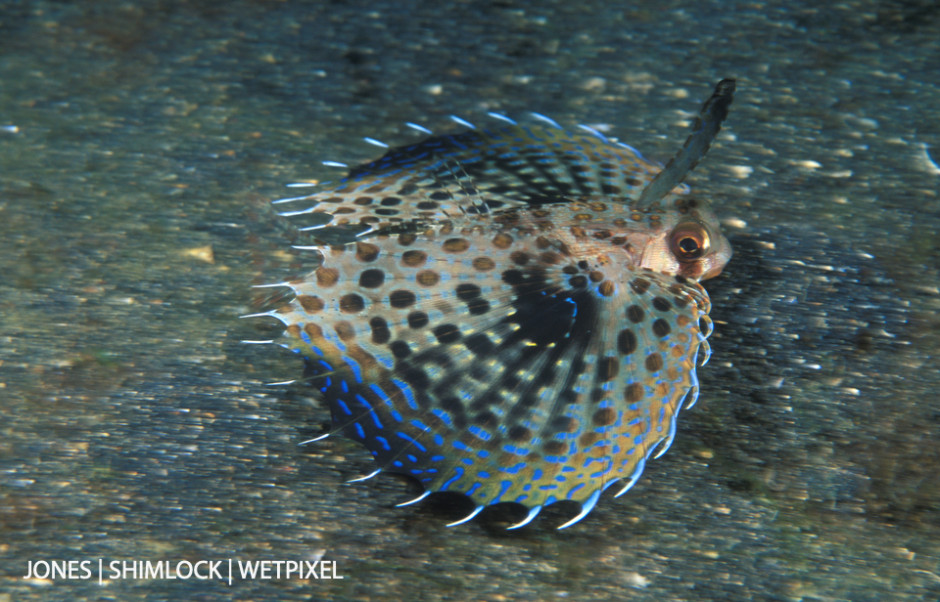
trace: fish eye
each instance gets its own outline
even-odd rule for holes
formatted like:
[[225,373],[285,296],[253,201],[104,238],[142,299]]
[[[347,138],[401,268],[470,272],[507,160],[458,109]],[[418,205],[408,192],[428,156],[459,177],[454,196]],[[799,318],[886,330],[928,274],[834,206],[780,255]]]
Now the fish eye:
[[702,225],[696,222],[687,222],[677,226],[670,235],[670,243],[671,251],[679,261],[692,261],[700,258],[708,252],[710,245],[710,239],[707,229]]

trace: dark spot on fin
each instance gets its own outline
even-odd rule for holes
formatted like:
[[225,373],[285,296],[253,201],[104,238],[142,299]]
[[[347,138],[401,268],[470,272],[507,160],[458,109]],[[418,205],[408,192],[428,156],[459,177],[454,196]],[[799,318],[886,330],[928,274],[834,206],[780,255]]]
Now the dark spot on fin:
[[724,79],[718,83],[712,96],[707,100],[693,125],[692,132],[682,148],[676,155],[642,192],[637,204],[641,208],[649,207],[658,202],[683,181],[685,177],[706,154],[713,140],[720,130],[721,124],[727,116],[729,108],[732,102],[735,89],[735,79]]

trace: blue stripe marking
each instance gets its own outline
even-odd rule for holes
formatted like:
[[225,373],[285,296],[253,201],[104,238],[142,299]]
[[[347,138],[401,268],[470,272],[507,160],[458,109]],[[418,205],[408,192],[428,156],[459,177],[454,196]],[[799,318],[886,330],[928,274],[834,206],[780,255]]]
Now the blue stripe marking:
[[414,392],[408,384],[398,379],[391,379],[394,384],[401,389],[406,398],[407,403],[412,410],[418,410],[419,408],[414,396]]
[[382,446],[386,451],[391,451],[391,448],[386,438],[385,438],[381,436],[376,436],[375,438]]
[[341,380],[340,383],[343,393],[347,393],[349,392],[347,383],[345,380]]
[[312,340],[305,330],[301,330],[300,332],[300,336],[303,342],[309,346],[312,342]]
[[566,498],[570,500],[573,499],[574,493],[585,486],[585,483],[581,483],[571,489],[568,494]]
[[523,461],[513,466],[507,467],[500,467],[500,471],[509,474],[516,474],[527,465]]
[[467,430],[472,434],[476,436],[485,441],[489,441],[492,437],[490,433],[480,427],[475,425],[470,425]]
[[332,366],[325,361],[323,360],[319,360],[320,364],[325,367],[328,372],[333,372],[334,370]]
[[442,446],[444,442],[444,440],[443,436],[439,434],[435,434],[433,437],[434,444],[438,446]]
[[443,484],[440,488],[440,491],[444,491],[448,489],[450,485],[451,485],[458,480],[463,477],[464,471],[462,467],[457,466],[455,469],[455,476],[454,476]]
[[413,438],[407,434],[402,432],[397,432],[396,435],[401,438],[413,444],[422,452],[427,452],[427,448]]
[[540,469],[536,469],[533,474],[533,480],[537,480],[536,481],[541,479],[543,475],[543,471]]
[[352,415],[352,413],[347,404],[342,400],[337,398],[336,401],[344,413],[350,416]]
[[417,463],[417,457],[411,454],[407,454],[407,458],[413,463]]
[[362,379],[361,370],[359,364],[354,360],[350,358],[344,356],[343,358],[347,365],[353,373],[357,383],[361,384],[363,382]]
[[380,421],[378,416],[373,407],[372,404],[361,395],[357,394],[356,398],[364,407],[368,409],[373,421],[378,429],[382,430],[385,428]]
[[437,462],[441,461],[445,459],[445,456],[441,455],[435,455],[429,459],[433,462]]
[[481,458],[486,458],[490,456],[489,452],[485,450],[480,450],[477,452],[477,456]]
[[452,444],[453,447],[461,451],[471,451],[471,448],[470,448],[459,440],[454,440]]
[[481,483],[477,482],[466,492],[466,496],[471,496],[482,486]]
[[464,458],[460,461],[468,466],[472,466],[474,464],[474,460],[471,458]]
[[412,419],[411,424],[416,427],[423,431],[427,431],[431,429],[430,428],[418,419]]
[[365,435],[363,427],[357,422],[355,423],[354,424],[355,428],[360,439],[365,439]]
[[402,422],[403,418],[401,414],[396,410],[391,408],[390,412],[391,416],[398,422]]
[[400,468],[404,466],[403,465],[401,461],[395,460],[393,463],[393,465]]
[[482,478],[484,479],[488,479],[492,476],[489,472],[485,471],[479,471],[478,475]]
[[526,495],[528,494],[523,494],[519,496],[518,496],[515,501],[518,503],[521,503],[530,496]]
[[381,387],[374,383],[370,385],[370,389],[387,405],[391,406],[392,404],[391,400]]
[[[573,300],[569,298],[564,298],[563,300],[568,303],[572,305],[572,316],[570,317],[576,317],[578,312],[578,310],[577,303]],[[597,287],[594,288],[597,289]]]

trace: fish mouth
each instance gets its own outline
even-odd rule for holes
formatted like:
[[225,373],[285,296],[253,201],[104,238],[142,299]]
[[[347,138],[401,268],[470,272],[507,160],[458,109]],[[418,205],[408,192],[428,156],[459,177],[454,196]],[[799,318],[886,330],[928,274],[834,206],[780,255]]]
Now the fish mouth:
[[717,277],[721,274],[723,270],[723,266],[719,267],[716,267],[704,273],[703,274],[700,279],[702,281]]
[[702,275],[698,279],[702,281],[717,277],[723,272],[724,268],[730,260],[733,254],[730,245],[725,240],[724,247],[715,257],[717,260],[714,265],[703,271]]

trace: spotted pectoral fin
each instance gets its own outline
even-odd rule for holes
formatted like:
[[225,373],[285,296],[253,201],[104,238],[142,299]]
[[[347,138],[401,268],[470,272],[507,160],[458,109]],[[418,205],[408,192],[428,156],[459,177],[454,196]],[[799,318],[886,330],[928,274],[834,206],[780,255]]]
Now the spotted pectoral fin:
[[275,314],[287,327],[286,346],[305,356],[311,381],[331,407],[334,429],[365,445],[382,469],[414,476],[430,491],[455,491],[467,494],[480,506],[509,501],[535,508],[563,500],[576,500],[589,509],[601,491],[619,479],[635,480],[655,446],[671,436],[680,402],[695,389],[695,355],[703,339],[698,319],[707,313],[707,297],[697,284],[645,271],[622,283],[596,274],[549,248],[535,235],[452,233],[442,236],[376,237],[343,247],[322,248],[323,264],[308,278],[290,284],[296,298]]
[[468,424],[463,402],[478,395],[494,369],[493,362],[479,358],[493,343],[488,337],[506,336],[511,329],[513,288],[496,268],[498,261],[510,262],[512,236],[454,236],[432,241],[422,236],[376,237],[342,247],[323,247],[323,264],[307,278],[289,284],[296,296],[290,304],[271,314],[288,326],[285,345],[306,356],[309,376],[331,407],[334,428],[367,446],[383,467],[415,476],[438,460],[428,449]]
[[551,126],[504,124],[494,129],[476,128],[458,134],[433,137],[412,145],[394,148],[378,159],[355,168],[337,184],[315,193],[276,201],[285,216],[291,217],[300,230],[309,231],[315,240],[330,243],[372,233],[419,232],[448,221],[458,228],[499,213],[528,206],[603,195],[637,196],[658,169],[630,147],[610,141],[597,133],[571,132]]
[[669,447],[675,434],[679,411],[694,402],[698,395],[697,367],[702,349],[707,354],[710,325],[708,314],[710,303],[706,292],[698,283],[681,277],[640,271],[626,282],[620,305],[611,312],[609,325],[598,340],[597,369],[592,398],[596,409],[590,417],[596,427],[594,436],[612,451],[612,476],[625,482],[621,493],[633,485],[650,457],[659,457]]
[[[446,439],[448,462],[463,465],[469,441],[500,421],[496,413],[510,413],[508,424],[521,419],[536,387],[542,387],[546,376],[538,372],[552,363],[540,354],[553,337],[569,337],[577,311],[576,302],[564,293],[565,275],[561,254],[534,248],[536,242],[504,234],[477,234],[440,239],[376,238],[344,247],[322,248],[323,264],[306,279],[290,283],[296,298],[273,315],[287,325],[286,345],[307,357],[310,381],[320,389],[333,411],[334,428],[365,444],[384,467],[432,481],[445,454],[441,449]],[[525,402],[514,410],[517,395]],[[437,487],[448,488],[446,478]],[[452,473],[464,468],[450,466]]]

